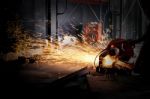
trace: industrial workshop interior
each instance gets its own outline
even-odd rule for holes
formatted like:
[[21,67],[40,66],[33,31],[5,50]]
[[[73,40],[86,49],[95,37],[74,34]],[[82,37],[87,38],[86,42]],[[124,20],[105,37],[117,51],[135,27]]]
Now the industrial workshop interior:
[[150,21],[150,13],[148,0],[2,0],[0,4],[0,71],[1,75],[0,88],[0,96],[9,97],[30,98],[31,96],[46,99],[44,98],[55,99],[110,99],[150,99],[150,75],[149,77],[150,69],[149,62],[150,50],[149,46],[150,42],[150,29],[149,25]]

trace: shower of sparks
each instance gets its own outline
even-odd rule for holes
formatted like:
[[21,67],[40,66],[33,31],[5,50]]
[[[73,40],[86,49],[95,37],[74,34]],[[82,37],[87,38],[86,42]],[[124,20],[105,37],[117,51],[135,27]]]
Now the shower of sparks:
[[[49,43],[49,46],[44,49],[40,59],[39,62],[41,62],[49,64],[62,64],[60,65],[67,64],[74,65],[87,66],[91,67],[94,66],[94,59],[96,64],[97,66],[98,64],[98,57],[95,61],[95,58],[101,50],[100,48],[96,47],[93,46],[86,43],[82,43],[78,42],[78,41],[75,37],[69,36],[65,36],[63,41],[59,42],[58,45],[56,45],[53,43]],[[102,40],[100,44],[99,42],[99,45],[103,43]]]
[[[58,40],[57,42],[53,42],[49,41],[46,39],[38,38],[34,38],[29,35],[25,35],[29,33],[27,33],[22,30],[21,26],[17,24],[17,26],[13,24],[11,25],[13,26],[8,26],[11,28],[8,28],[8,29],[10,33],[10,37],[12,37],[16,39],[17,41],[16,43],[12,45],[12,47],[15,51],[14,55],[19,56],[27,57],[27,58],[35,56],[38,56],[37,63],[41,63],[53,65],[53,64],[56,65],[56,64],[63,65],[69,64],[70,65],[76,65],[85,67],[86,66],[94,66],[95,57],[99,54],[100,51],[106,47],[110,40],[106,34],[105,36],[105,32],[102,36],[102,40],[98,42],[95,42],[90,44],[84,40],[85,38],[84,36],[80,35],[83,40],[82,44],[75,36],[68,35],[64,35],[63,38],[62,38],[58,36]],[[7,60],[11,60],[12,59],[12,55],[10,54],[9,56],[9,54],[5,56],[7,56]],[[98,64],[98,57],[95,62],[97,66]]]

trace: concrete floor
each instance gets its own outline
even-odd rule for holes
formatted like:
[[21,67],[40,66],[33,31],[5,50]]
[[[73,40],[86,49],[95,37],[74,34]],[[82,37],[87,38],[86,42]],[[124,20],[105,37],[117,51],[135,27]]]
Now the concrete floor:
[[7,68],[1,70],[2,75],[1,88],[2,92],[8,94],[8,96],[13,93],[13,96],[20,96],[17,94],[21,92],[21,95],[28,97],[30,97],[30,95],[34,95],[32,96],[37,97],[41,96],[42,98],[47,97],[50,99],[64,98],[67,99],[119,99],[126,99],[130,98],[139,99],[150,99],[150,82],[146,78],[141,76],[123,75],[118,75],[112,76],[108,78],[104,75],[97,73],[93,69],[89,69],[90,73],[85,76],[74,78],[66,82],[60,86],[53,89],[52,90],[49,86],[52,82],[78,70],[82,68],[81,66],[65,65],[64,66],[60,65],[49,65],[41,64],[43,65],[32,64],[24,65],[22,69],[13,68],[9,67],[12,65],[16,65],[16,61],[12,64],[11,62]]

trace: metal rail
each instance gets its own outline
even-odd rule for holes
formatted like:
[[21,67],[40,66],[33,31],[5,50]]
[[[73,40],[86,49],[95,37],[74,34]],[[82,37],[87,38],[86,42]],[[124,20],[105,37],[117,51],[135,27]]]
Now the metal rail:
[[79,78],[80,77],[86,76],[89,72],[88,68],[86,67],[85,67],[81,69],[66,76],[52,82],[49,87],[53,89],[53,88],[57,88],[55,89],[59,88],[63,87],[63,86],[73,80],[75,80]]

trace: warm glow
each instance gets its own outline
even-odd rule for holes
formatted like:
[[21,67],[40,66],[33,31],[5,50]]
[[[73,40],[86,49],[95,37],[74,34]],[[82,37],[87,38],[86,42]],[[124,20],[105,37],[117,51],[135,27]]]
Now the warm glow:
[[104,57],[102,63],[103,67],[110,68],[112,68],[114,61],[115,63],[115,58],[109,55],[108,55]]
[[102,67],[107,68],[114,68],[123,69],[124,68],[129,69],[133,69],[133,64],[130,64],[126,62],[124,62],[120,60],[115,56],[112,56],[108,55],[104,57],[102,61]]
[[[93,48],[88,46],[89,45],[83,45],[77,44],[79,45],[66,45],[62,47],[60,47],[57,49],[55,49],[55,47],[51,45],[52,46],[47,49],[48,50],[50,51],[49,55],[43,55],[44,58],[45,59],[40,61],[47,61],[49,65],[50,64],[68,64],[79,65],[84,67],[85,66],[89,66],[89,67],[93,66],[96,55],[98,54],[100,50],[94,49]],[[98,57],[96,60],[96,66],[98,63]]]
[[[50,45],[45,49],[43,50],[46,50],[46,56],[44,51],[41,59],[40,62],[42,62],[50,64],[58,64],[62,65],[67,64],[76,65],[85,67],[86,66],[93,67],[94,65],[94,61],[95,59],[95,65],[98,66],[99,60],[97,56],[96,61],[95,58],[99,53],[100,52],[102,47],[100,48],[99,46],[105,46],[103,47],[107,46],[108,42],[107,43],[106,45],[106,42],[106,41],[102,41],[98,44],[96,45],[99,45],[96,47],[85,42],[81,43],[74,37],[70,36],[64,36],[64,37],[63,41],[58,42],[58,45],[53,44],[55,43],[50,43]],[[105,43],[105,44],[102,45],[102,43]]]
[[[98,56],[96,60],[95,61],[95,57],[99,54],[99,52],[107,46],[110,41],[110,40],[107,35],[102,35],[104,39],[98,42],[97,42],[90,44],[89,43],[85,41],[84,36],[83,38],[83,42],[81,43],[76,37],[69,35],[64,35],[62,39],[62,37],[58,37],[58,41],[57,39],[55,43],[54,41],[56,40],[53,38],[51,38],[51,42],[46,39],[40,39],[42,38],[36,39],[35,39],[31,37],[25,41],[16,43],[17,47],[15,45],[14,47],[17,51],[17,55],[19,56],[23,56],[28,58],[31,57],[38,55],[39,57],[37,61],[38,64],[58,65],[62,65],[79,66],[83,67],[87,66],[92,67],[94,66],[94,60],[97,67],[99,62]],[[23,34],[19,34],[17,35],[22,35],[19,37],[22,37]]]

